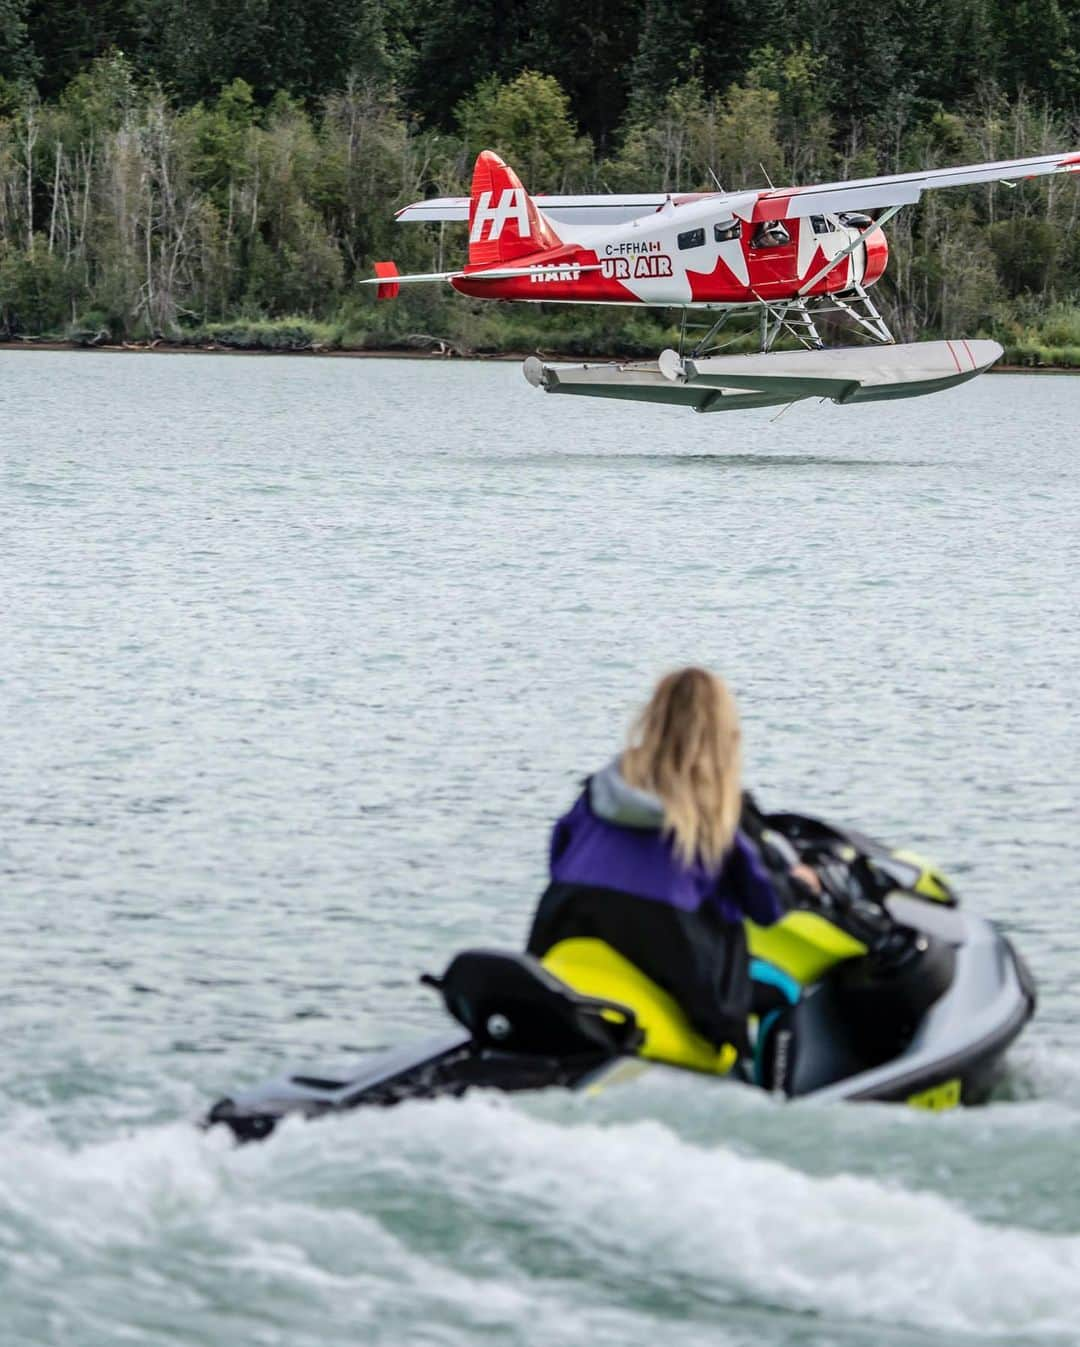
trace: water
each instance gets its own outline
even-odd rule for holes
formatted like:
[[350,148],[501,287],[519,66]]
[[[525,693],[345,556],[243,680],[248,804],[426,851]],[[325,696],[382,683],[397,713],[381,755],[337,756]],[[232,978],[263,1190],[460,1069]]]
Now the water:
[[[1080,1342],[1080,1200],[1074,1179],[1080,1081],[1074,796],[1080,768],[1078,561],[1080,379],[1001,376],[907,405],[705,416],[540,396],[510,364],[0,353],[2,683],[0,985],[5,1044],[0,1103],[0,1343],[85,1345],[530,1344],[938,1344]],[[744,707],[748,774],[767,804],[819,811],[934,855],[970,904],[1006,923],[1041,981],[1040,1016],[1014,1051],[1004,1098],[984,1110],[939,1118],[879,1107],[784,1107],[750,1094],[652,1078],[600,1097],[444,1102],[284,1130],[267,1145],[239,1151],[189,1125],[208,1100],[291,1065],[322,1065],[442,1027],[436,1003],[414,980],[468,942],[519,944],[543,878],[546,829],[585,773],[608,757],[658,673],[692,659],[725,671]]]

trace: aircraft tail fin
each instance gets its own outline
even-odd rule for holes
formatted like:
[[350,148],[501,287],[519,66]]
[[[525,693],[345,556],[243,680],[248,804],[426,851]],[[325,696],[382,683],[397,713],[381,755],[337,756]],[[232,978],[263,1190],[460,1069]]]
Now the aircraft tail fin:
[[494,151],[483,151],[478,156],[474,167],[469,213],[469,267],[486,266],[508,262],[536,252],[558,247],[562,242],[548,218],[539,210],[514,171]]

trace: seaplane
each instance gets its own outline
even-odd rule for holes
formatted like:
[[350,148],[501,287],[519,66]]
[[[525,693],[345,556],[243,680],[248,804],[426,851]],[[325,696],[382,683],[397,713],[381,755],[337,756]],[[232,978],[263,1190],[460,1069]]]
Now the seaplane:
[[[495,152],[485,149],[475,161],[470,196],[421,200],[396,212],[399,223],[460,222],[468,224],[468,260],[459,270],[403,276],[392,261],[375,262],[373,283],[379,299],[394,299],[404,284],[444,281],[464,295],[499,301],[653,306],[683,310],[679,348],[663,350],[655,361],[557,365],[530,356],[524,363],[525,379],[545,392],[678,405],[702,412],[785,405],[804,398],[825,398],[841,404],[914,397],[952,387],[983,373],[1004,354],[997,341],[959,338],[897,344],[870,292],[886,271],[890,251],[883,225],[929,190],[1080,173],[1080,151],[805,186],[724,192],[530,196],[514,171]],[[732,315],[753,313],[760,336],[756,354],[721,354]],[[820,330],[825,326],[847,328],[863,345],[827,346]],[[703,337],[689,342],[687,317],[696,309],[710,313]]]

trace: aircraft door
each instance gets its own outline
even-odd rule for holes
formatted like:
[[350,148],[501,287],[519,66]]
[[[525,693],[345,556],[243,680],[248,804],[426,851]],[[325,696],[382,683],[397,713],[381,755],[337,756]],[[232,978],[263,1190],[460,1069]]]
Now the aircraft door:
[[747,261],[750,275],[750,289],[765,299],[790,297],[798,285],[798,244],[800,228],[805,225],[805,221],[798,219],[784,220],[767,220],[755,224],[750,232]]

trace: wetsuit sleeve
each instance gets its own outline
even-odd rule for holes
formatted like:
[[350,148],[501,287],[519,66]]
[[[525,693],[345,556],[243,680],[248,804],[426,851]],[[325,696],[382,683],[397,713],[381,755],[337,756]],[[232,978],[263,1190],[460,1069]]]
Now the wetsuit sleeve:
[[736,836],[723,876],[730,892],[747,917],[760,926],[771,925],[779,919],[784,909],[773,883],[753,843],[740,832]]

